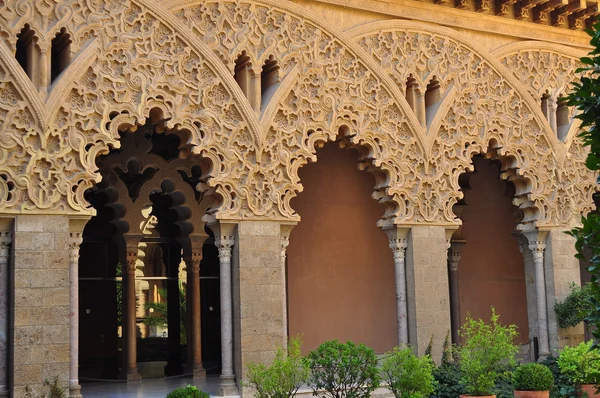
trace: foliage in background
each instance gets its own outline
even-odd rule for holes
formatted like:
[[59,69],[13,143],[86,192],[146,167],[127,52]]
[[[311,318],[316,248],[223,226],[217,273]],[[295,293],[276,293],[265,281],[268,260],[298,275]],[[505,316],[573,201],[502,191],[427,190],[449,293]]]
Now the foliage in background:
[[578,398],[577,390],[576,388],[566,375],[562,373],[558,364],[557,358],[553,357],[549,357],[540,363],[546,366],[551,372],[553,376],[554,380],[554,385],[550,392],[550,398]]
[[582,287],[573,282],[570,287],[571,291],[569,295],[561,302],[557,303],[554,308],[556,314],[558,325],[561,328],[573,327],[584,321],[593,311],[593,306],[591,302],[593,292],[590,284],[587,284]]
[[554,383],[554,379],[552,373],[548,367],[537,363],[529,363],[520,366],[514,371],[513,380],[514,389],[522,391],[548,391],[552,389]]
[[431,357],[432,356],[433,342],[434,335],[432,334],[430,338],[429,342],[425,350],[424,355],[427,356]]
[[461,350],[461,361],[460,366],[462,374],[462,380],[469,394],[479,396],[492,395],[497,381],[507,372],[506,367],[515,366],[515,356],[518,351],[518,346],[514,344],[514,340],[518,335],[515,325],[505,326],[499,323],[499,317],[496,313],[494,308],[492,308],[491,323],[485,323],[482,319],[476,320],[468,316],[460,332],[465,341]]
[[248,367],[248,372],[247,376],[249,381],[248,385],[252,387],[256,390],[258,398],[286,398],[293,397],[301,386],[308,380],[309,374],[308,364],[301,355],[301,339],[298,337],[292,337],[289,342],[287,351],[280,347],[278,348],[274,359],[270,366],[266,366],[262,364],[250,364]]
[[592,341],[588,341],[580,344],[574,347],[565,347],[558,358],[558,364],[562,373],[568,377],[571,383],[576,384],[593,384],[600,383],[600,351],[596,350],[591,350],[592,345]]
[[187,385],[187,386],[175,389],[166,396],[166,398],[210,398],[209,394],[200,390],[196,387],[191,385]]
[[377,367],[377,358],[374,351],[362,344],[358,345],[350,341],[343,343],[333,340],[322,344],[308,355],[308,359],[311,372],[310,383],[314,395],[321,397],[344,398],[369,398],[371,393],[380,385],[379,369]]
[[[146,318],[142,320],[142,323],[149,326],[168,326],[167,301],[167,288],[160,288],[158,292],[161,299],[160,302],[146,303],[145,308],[149,314]],[[186,344],[187,338],[187,306],[185,289],[181,286],[179,286],[179,300],[180,322],[180,338],[181,344]]]
[[383,381],[387,382],[387,388],[393,393],[396,398],[422,398],[429,397],[434,391],[435,380],[432,373],[434,368],[433,362],[430,356],[426,355],[420,358],[415,355],[410,347],[395,347],[393,351],[387,353],[381,365],[381,372]]
[[[586,30],[591,37],[590,43],[593,49],[587,56],[580,59],[584,66],[575,71],[581,74],[578,82],[573,83],[573,89],[568,98],[567,105],[576,107],[579,112],[575,117],[581,120],[579,137],[583,140],[583,145],[588,146],[590,150],[586,160],[586,167],[592,171],[596,172],[600,171],[600,40],[600,22],[596,22],[591,29]],[[594,327],[592,333],[598,342],[600,338],[600,287],[599,283],[600,271],[600,213],[594,212],[582,217],[581,226],[571,230],[570,234],[576,239],[577,258],[585,260],[585,251],[590,252],[588,270],[591,275],[590,289],[591,293],[589,298],[590,304],[593,309],[587,317],[588,323]]]
[[[41,395],[37,396],[40,398],[66,398],[66,388],[62,387],[59,382],[58,377],[55,377],[52,383],[47,380],[44,381],[42,390]],[[25,394],[26,398],[35,398],[36,396],[30,387],[31,386],[25,386]]]

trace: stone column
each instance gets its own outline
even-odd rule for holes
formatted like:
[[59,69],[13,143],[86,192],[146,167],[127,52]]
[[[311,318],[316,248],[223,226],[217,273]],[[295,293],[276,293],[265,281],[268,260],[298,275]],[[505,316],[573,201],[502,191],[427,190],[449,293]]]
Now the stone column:
[[49,82],[50,84],[50,69],[51,67],[50,58],[47,54],[50,46],[45,44],[41,48],[40,54],[39,65],[39,90],[41,95],[44,99],[47,97]]
[[409,230],[408,228],[400,228],[395,227],[385,230],[389,240],[389,246],[392,251],[394,260],[395,270],[396,303],[397,309],[397,323],[398,345],[406,345],[409,343],[408,322],[408,316],[406,287],[405,253],[407,246],[407,237]]
[[125,237],[125,243],[126,247],[122,248],[123,252],[121,256],[122,274],[122,280],[123,320],[122,324],[124,361],[122,372],[122,379],[129,381],[139,381],[141,378],[137,365],[137,337],[135,287],[135,278],[136,264],[138,257],[138,247],[141,237]]
[[233,369],[233,315],[232,292],[232,269],[231,265],[232,249],[235,243],[234,228],[235,230],[235,224],[226,224],[220,223],[211,225],[211,229],[215,232],[215,244],[219,250],[220,272],[220,285],[221,347],[222,369],[218,391],[218,395],[225,396],[238,394],[238,390]]
[[535,270],[536,301],[537,313],[538,316],[537,323],[539,346],[539,353],[540,359],[544,359],[550,355],[549,344],[547,307],[546,296],[546,287],[544,267],[544,251],[546,247],[546,241],[547,231],[530,231],[524,233],[528,241],[528,246],[533,255]]
[[281,267],[281,274],[283,291],[282,294],[282,303],[283,335],[283,347],[287,347],[288,337],[287,293],[287,284],[286,261],[286,253],[290,240],[290,234],[295,224],[281,224],[281,231],[280,239],[281,249],[280,255]]
[[70,289],[69,298],[70,314],[69,312],[70,319],[69,330],[70,336],[69,357],[70,355],[69,374],[69,397],[81,397],[81,388],[79,384],[78,376],[79,356],[78,358],[79,348],[79,278],[78,274],[79,264],[79,250],[83,239],[82,235],[83,225],[78,232],[70,232],[69,251],[69,269],[70,281],[69,285]]
[[181,256],[181,247],[177,244],[164,244],[163,249],[164,263],[166,264],[168,277],[167,284],[167,305],[168,339],[168,362],[165,368],[165,376],[171,376],[179,375],[183,373],[183,367],[181,363],[181,327],[180,304],[179,267]]
[[452,343],[459,344],[460,314],[459,282],[458,268],[461,257],[461,250],[465,243],[461,241],[454,241],[450,243],[448,262],[449,271],[450,293],[451,327]]
[[194,379],[206,379],[206,373],[203,367],[201,357],[201,328],[200,287],[200,265],[202,258],[202,246],[206,237],[200,241],[192,241],[192,246],[188,253],[184,252],[187,274],[187,294],[186,303],[187,301],[188,320],[187,343],[189,347],[188,368],[188,372],[192,373]]
[[571,290],[570,285],[574,282],[579,285],[581,281],[580,268],[580,261],[576,257],[575,239],[571,236],[564,233],[567,227],[549,229],[546,241],[547,245],[545,252],[545,266],[546,288],[548,315],[549,343],[552,354],[566,345],[573,346],[578,344],[585,339],[583,325],[579,325],[568,329],[559,329],[557,323],[555,312],[552,309],[556,303],[562,301],[569,295]]
[[8,319],[9,314],[8,312],[9,288],[8,279],[10,255],[10,251],[12,239],[12,221],[0,224],[0,397],[9,397],[8,382]]
[[[409,235],[406,258],[407,296],[409,323],[409,341],[419,355],[423,354],[432,335],[436,341],[442,341],[450,328],[450,312],[448,274],[447,269],[448,263],[446,228],[442,226],[432,225],[420,225],[412,227]],[[433,354],[437,359],[441,354],[441,344],[435,344]]]

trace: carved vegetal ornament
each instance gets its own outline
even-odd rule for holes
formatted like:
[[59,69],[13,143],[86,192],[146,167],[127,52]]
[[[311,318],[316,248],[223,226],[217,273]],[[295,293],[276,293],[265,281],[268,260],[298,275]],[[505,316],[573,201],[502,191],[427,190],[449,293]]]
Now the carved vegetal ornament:
[[[37,212],[77,214],[92,212],[82,194],[100,179],[96,165],[97,157],[120,145],[118,133],[144,124],[153,109],[159,109],[167,120],[165,131],[187,131],[182,147],[212,163],[208,185],[220,199],[214,215],[222,219],[270,219],[298,221],[289,201],[302,189],[297,171],[307,162],[316,160],[316,147],[343,134],[348,145],[360,151],[359,167],[373,173],[376,181],[373,197],[387,206],[381,226],[409,223],[459,224],[451,208],[461,196],[458,176],[472,167],[471,156],[480,153],[501,160],[503,177],[514,182],[517,189],[515,204],[525,213],[522,228],[576,223],[580,213],[591,210],[594,178],[584,167],[585,151],[572,132],[561,142],[539,109],[540,93],[562,94],[573,76],[577,57],[557,45],[492,54],[473,45],[453,30],[406,21],[376,22],[342,33],[295,5],[268,1],[37,1],[0,1],[0,211],[4,213]],[[46,55],[57,32],[64,28],[71,38],[71,62],[58,78],[44,87],[31,81],[14,57],[17,36],[26,23],[36,34],[36,44]],[[274,89],[257,110],[253,108],[233,76],[236,60],[243,51],[258,73],[267,60],[276,60],[279,74]],[[411,75],[422,90],[434,76],[439,84],[441,102],[427,124],[420,123],[405,98],[406,80]]]

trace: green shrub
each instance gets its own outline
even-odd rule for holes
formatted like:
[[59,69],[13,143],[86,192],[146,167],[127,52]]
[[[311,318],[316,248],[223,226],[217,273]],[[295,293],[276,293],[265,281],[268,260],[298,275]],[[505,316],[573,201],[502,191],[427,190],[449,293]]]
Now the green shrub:
[[518,367],[513,374],[513,381],[515,390],[528,391],[548,391],[552,389],[554,383],[554,379],[552,373],[549,368],[541,364],[534,363],[530,363]]
[[413,354],[412,348],[407,347],[401,348],[397,347],[392,351],[388,353],[382,363],[381,369],[382,379],[388,383],[387,388],[393,393],[396,398],[423,398],[427,397],[434,392],[434,387],[435,381],[432,373],[434,368],[434,364],[430,356],[426,355],[420,358]]
[[[55,377],[52,383],[46,379],[43,384],[43,388],[42,388],[40,393],[39,398],[66,398],[67,394],[66,392],[67,388],[62,387],[57,377]],[[36,395],[29,385],[25,387],[25,394],[26,398],[35,398]]]
[[196,387],[191,385],[187,385],[187,386],[176,389],[169,393],[165,398],[210,398],[209,394],[200,390]]
[[574,283],[571,283],[571,292],[562,302],[556,303],[554,308],[559,328],[566,328],[575,326],[582,322],[584,322],[586,317],[592,313],[594,307],[591,301],[592,294],[591,285],[588,284],[581,287]]
[[447,362],[442,364],[434,370],[433,374],[436,382],[433,396],[440,398],[455,398],[465,393],[465,388],[462,382],[460,367],[459,362]]
[[515,362],[514,358],[519,349],[513,342],[518,335],[515,325],[504,326],[499,323],[499,317],[492,307],[491,323],[487,324],[482,320],[475,320],[468,316],[466,322],[461,329],[461,334],[465,340],[461,352],[461,369],[462,375],[461,379],[465,386],[468,393],[477,396],[492,395],[496,383],[506,370],[507,366],[514,366]]
[[553,376],[554,381],[554,385],[550,392],[550,398],[579,398],[577,392],[577,388],[569,378],[564,374],[561,371],[556,357],[549,357],[544,360],[540,363],[549,368]]
[[314,395],[319,397],[348,398],[369,398],[371,393],[378,387],[380,382],[379,371],[377,367],[377,358],[373,350],[362,344],[358,345],[350,341],[343,343],[334,340],[323,343],[315,350],[311,352],[308,357],[311,372],[310,383]]
[[248,368],[248,385],[256,389],[258,398],[286,398],[294,396],[299,388],[303,384],[308,380],[309,372],[308,365],[301,355],[301,340],[295,336],[289,341],[287,353],[282,348],[278,348],[274,359],[270,366],[266,366],[262,364],[250,364]]
[[575,347],[565,347],[560,354],[557,362],[562,373],[568,377],[572,383],[579,384],[593,384],[600,383],[600,352],[597,350],[591,350],[593,342],[590,341],[582,343]]

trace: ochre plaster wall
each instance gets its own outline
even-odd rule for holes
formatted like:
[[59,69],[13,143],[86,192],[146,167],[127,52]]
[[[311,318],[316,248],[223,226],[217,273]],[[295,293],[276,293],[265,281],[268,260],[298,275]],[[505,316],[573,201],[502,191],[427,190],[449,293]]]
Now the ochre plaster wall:
[[462,324],[469,312],[474,319],[481,318],[488,320],[491,313],[490,307],[494,306],[503,324],[516,324],[520,335],[519,340],[525,343],[528,339],[528,325],[524,261],[517,241],[511,234],[517,225],[510,197],[506,195],[507,186],[505,182],[499,178],[499,169],[484,159],[476,158],[474,162],[476,171],[470,178],[470,189],[465,190],[466,209],[462,212],[463,234],[466,244],[462,251],[459,267],[460,313]]
[[326,340],[335,339],[364,343],[380,354],[396,345],[395,292],[393,259],[386,236],[375,224],[383,213],[383,208],[370,197],[374,184],[373,176],[357,170],[357,151],[339,149],[332,143],[317,152],[318,162],[304,167],[299,173],[305,190],[292,201],[293,208],[301,215],[301,221],[292,232],[288,249],[288,271],[289,335],[302,334],[304,342],[303,351],[308,352]]

